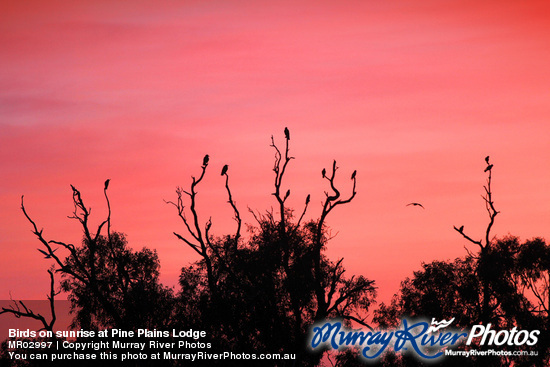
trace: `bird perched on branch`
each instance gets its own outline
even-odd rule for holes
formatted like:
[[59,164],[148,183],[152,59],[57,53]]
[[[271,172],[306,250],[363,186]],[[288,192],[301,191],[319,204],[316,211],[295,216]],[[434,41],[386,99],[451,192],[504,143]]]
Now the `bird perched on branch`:
[[208,164],[209,160],[209,156],[210,155],[206,154],[203,159],[203,166],[206,166]]
[[425,209],[422,204],[414,202],[412,202],[406,205],[407,206],[418,206],[424,209]]
[[288,189],[284,197],[283,201],[284,201],[289,197],[290,193],[290,189]]
[[284,130],[285,138],[288,140],[290,140],[290,133],[288,128],[286,126]]
[[223,166],[221,173],[222,176],[226,174],[228,169],[228,165],[227,164]]
[[326,176],[326,170],[327,169],[323,168],[322,173],[322,177],[325,178]]
[[110,179],[107,179],[104,184],[104,190],[107,190],[110,182]]
[[308,196],[306,198],[306,202],[305,203],[306,205],[309,204],[310,200],[310,194],[308,194]]
[[352,172],[351,178],[352,180],[355,179],[357,171],[355,169],[353,173]]
[[493,168],[493,164],[489,164],[491,165],[488,165],[484,171],[485,172],[486,172],[492,169]]
[[491,157],[487,156],[485,158],[486,163],[489,164],[489,158]]
[[461,233],[463,233],[464,227],[464,225],[463,225],[457,230]]

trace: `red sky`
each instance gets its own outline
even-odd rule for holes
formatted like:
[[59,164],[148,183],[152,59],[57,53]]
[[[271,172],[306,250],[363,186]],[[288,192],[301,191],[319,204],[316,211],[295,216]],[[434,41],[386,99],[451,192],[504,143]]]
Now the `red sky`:
[[[358,195],[351,204],[336,209],[328,222],[336,236],[328,248],[332,260],[342,257],[349,274],[362,274],[377,281],[381,300],[388,301],[403,279],[426,262],[464,256],[466,243],[451,227],[463,225],[474,239],[481,239],[488,219],[482,199],[486,155],[492,156],[494,197],[499,214],[493,233],[498,236],[549,237],[550,207],[550,4],[546,1],[345,1],[296,2],[197,1],[127,2],[99,1],[0,2],[0,171],[0,299],[42,299],[47,292],[49,263],[35,250],[38,246],[19,207],[22,193],[28,210],[48,238],[78,243],[82,234],[77,222],[66,218],[72,212],[70,183],[81,190],[97,224],[104,218],[103,181],[109,177],[114,229],[126,233],[132,248],[147,246],[158,250],[164,284],[175,285],[181,267],[198,258],[171,234],[184,231],[173,209],[162,201],[175,198],[174,187],[190,185],[192,175],[199,175],[203,155],[212,156],[204,184],[199,189],[199,209],[205,222],[211,214],[214,234],[222,235],[234,226],[219,169],[229,163],[231,188],[245,222],[254,223],[246,207],[261,211],[274,207],[271,135],[282,145],[284,126],[290,128],[292,162],[282,188],[291,188],[290,205],[300,210],[308,192],[313,196],[308,218],[317,217],[326,188],[319,172],[337,159],[342,190],[349,193],[351,171],[358,169]],[[404,206],[411,201],[422,202],[426,209]]]

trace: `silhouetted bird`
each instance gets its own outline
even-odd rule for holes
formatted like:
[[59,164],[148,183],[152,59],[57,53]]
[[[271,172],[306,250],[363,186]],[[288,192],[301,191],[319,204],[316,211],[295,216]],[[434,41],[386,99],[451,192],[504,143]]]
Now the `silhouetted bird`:
[[464,228],[464,225],[463,225],[457,230],[461,233],[462,233]]
[[285,138],[288,140],[290,140],[290,135],[289,130],[286,126],[284,130]]
[[352,172],[351,178],[352,180],[355,179],[357,171],[355,169],[353,173]]
[[284,201],[287,199],[290,194],[290,189],[288,189],[283,200]]
[[203,159],[203,166],[206,166],[208,164],[209,160],[209,156],[210,155],[206,154]]
[[493,164],[489,164],[491,165],[488,165],[484,171],[485,172],[486,172],[492,169],[493,168]]
[[424,209],[425,209],[422,204],[414,202],[408,204],[405,206],[409,206],[411,205],[415,206],[419,206],[423,208]]
[[322,173],[322,177],[325,178],[326,176],[326,170],[327,169],[323,168]]
[[306,206],[310,201],[310,194],[308,194],[308,196],[306,198]]
[[222,176],[226,174],[228,169],[228,165],[224,165],[222,169],[221,174]]
[[110,179],[107,179],[105,182],[104,186],[104,190],[107,190],[110,182]]
[[486,163],[489,164],[489,156],[486,156],[485,159]]

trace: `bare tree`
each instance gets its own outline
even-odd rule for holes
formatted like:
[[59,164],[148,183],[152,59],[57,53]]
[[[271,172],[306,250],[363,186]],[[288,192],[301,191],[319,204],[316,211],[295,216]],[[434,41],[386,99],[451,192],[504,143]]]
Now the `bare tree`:
[[[296,221],[292,209],[287,205],[292,190],[284,185],[289,163],[295,158],[290,155],[290,130],[284,129],[284,147],[280,149],[272,135],[270,146],[275,150],[273,167],[274,177],[272,194],[277,202],[277,214],[273,210],[260,214],[249,209],[256,221],[256,226],[248,225],[250,236],[244,239],[241,234],[242,221],[229,186],[228,165],[224,166],[221,173],[225,178],[225,186],[237,225],[236,232],[228,236],[216,237],[210,234],[212,219],[202,222],[196,208],[197,198],[197,186],[202,182],[210,159],[203,159],[202,171],[199,178],[192,177],[190,189],[176,188],[177,200],[166,202],[176,208],[178,215],[186,230],[186,234],[173,233],[199,255],[200,260],[182,270],[180,281],[183,291],[181,301],[186,314],[192,313],[201,320],[200,325],[205,328],[213,322],[211,336],[216,332],[218,342],[227,341],[225,348],[244,348],[248,345],[258,350],[271,351],[295,351],[302,354],[299,360],[306,364],[318,362],[320,356],[304,356],[303,348],[308,328],[316,320],[337,317],[367,325],[364,320],[366,312],[374,297],[374,282],[361,277],[346,278],[342,259],[334,263],[327,259],[323,254],[329,239],[325,220],[335,207],[349,203],[356,195],[356,171],[351,174],[352,185],[350,194],[344,198],[335,182],[338,168],[334,160],[330,174],[324,176],[330,186],[330,193],[326,193],[318,220],[303,222],[311,200],[311,195],[307,195],[301,214]],[[199,306],[185,305],[190,300]]]
[[[198,179],[192,176],[192,182],[189,191],[185,190],[181,187],[177,187],[176,192],[177,197],[176,201],[164,201],[176,208],[178,215],[186,229],[188,235],[182,235],[176,232],[173,232],[176,237],[182,241],[197,253],[205,264],[209,289],[215,299],[218,295],[218,280],[219,276],[214,269],[212,256],[221,257],[219,245],[212,242],[212,238],[209,232],[212,225],[211,217],[205,222],[203,231],[196,207],[197,199],[197,193],[196,189],[203,179],[209,162],[209,154],[203,158],[203,163],[201,167],[201,173]],[[229,182],[228,165],[225,165],[222,170],[221,175],[226,177],[225,186],[229,197],[228,201],[234,212],[234,217],[237,223],[237,228],[232,240],[232,247],[233,251],[237,250],[242,223],[239,212],[233,199],[229,186]],[[185,196],[188,198],[191,217],[189,220],[186,214]]]
[[492,296],[490,280],[488,275],[490,264],[487,263],[491,251],[492,241],[490,234],[496,218],[499,212],[495,208],[491,188],[493,164],[489,163],[489,155],[485,159],[487,165],[483,172],[488,172],[487,183],[483,186],[485,193],[482,195],[489,218],[489,222],[486,227],[484,240],[475,240],[464,231],[464,226],[458,227],[454,226],[455,231],[462,235],[465,239],[472,243],[477,245],[480,249],[479,254],[474,254],[465,247],[469,255],[476,259],[478,265],[477,272],[483,284],[482,291],[482,304],[481,308],[480,321],[488,321],[492,312],[496,310],[498,306],[498,302],[491,302]]
[[[485,193],[482,197],[485,203],[486,208],[489,218],[489,222],[486,228],[485,235],[485,241],[481,240],[474,240],[468,235],[464,232],[464,226],[458,227],[454,226],[454,229],[470,242],[479,246],[481,251],[489,247],[491,243],[490,233],[496,217],[499,212],[495,209],[494,202],[492,196],[491,184],[493,164],[489,164],[489,155],[485,159],[486,163],[488,164],[484,171],[484,172],[488,172],[487,182],[484,188]],[[465,250],[469,251],[468,249]]]
[[[45,238],[43,229],[39,229],[36,223],[28,213],[22,197],[21,202],[21,209],[32,227],[32,232],[42,245],[40,252],[53,262],[52,270],[62,274],[61,289],[67,292],[73,308],[77,316],[72,325],[92,329],[106,326],[123,328],[129,327],[136,318],[155,318],[163,313],[157,310],[156,314],[151,310],[141,309],[135,305],[138,298],[142,304],[169,298],[170,291],[158,284],[158,259],[155,252],[145,249],[139,252],[134,252],[128,249],[124,235],[111,232],[111,210],[107,192],[110,180],[106,180],[104,187],[104,193],[108,209],[107,217],[101,221],[94,229],[90,224],[91,209],[86,206],[80,191],[71,184],[74,211],[68,218],[76,220],[83,230],[82,246],[76,246],[69,242]],[[55,295],[53,281],[53,272],[51,272],[52,288],[49,298],[51,303],[52,313],[54,313],[53,299]],[[133,312],[128,311],[129,304],[134,304]],[[142,314],[147,312],[148,316]]]
[[[83,241],[89,249],[88,255],[84,258],[80,257],[77,249],[73,244],[57,240],[46,240],[43,234],[43,229],[38,230],[37,226],[33,219],[28,215],[22,196],[21,203],[21,207],[24,214],[33,227],[33,232],[37,238],[43,245],[48,256],[53,259],[57,271],[78,281],[85,285],[96,299],[101,303],[103,307],[110,315],[116,324],[120,324],[122,319],[119,313],[109,300],[107,295],[100,290],[97,277],[96,255],[98,238],[99,240],[102,230],[106,224],[110,224],[110,210],[106,219],[102,221],[93,234],[89,222],[91,209],[87,208],[82,198],[80,191],[71,185],[74,210],[70,218],[78,221],[83,229],[84,237]],[[72,261],[71,267],[58,255],[57,255],[51,245],[58,245],[67,250],[68,256]],[[107,188],[107,183],[104,189],[105,196],[108,203]]]

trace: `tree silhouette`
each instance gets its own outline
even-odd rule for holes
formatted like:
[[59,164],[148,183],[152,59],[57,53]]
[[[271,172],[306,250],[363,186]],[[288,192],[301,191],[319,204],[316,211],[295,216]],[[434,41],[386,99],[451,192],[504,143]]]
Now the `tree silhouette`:
[[43,327],[39,330],[53,331],[54,325],[57,319],[55,309],[55,297],[60,293],[55,290],[55,285],[54,274],[52,270],[47,270],[50,277],[50,291],[47,297],[50,309],[51,317],[50,321],[47,321],[46,317],[39,313],[36,313],[31,309],[22,301],[17,301],[13,300],[13,304],[8,307],[2,307],[0,314],[12,314],[18,318],[31,318],[40,321]]
[[[464,230],[464,225],[453,228],[468,241],[478,247],[478,252],[473,252],[466,248],[467,256],[451,261],[435,261],[429,264],[423,264],[421,271],[414,272],[412,279],[408,278],[401,283],[400,291],[392,300],[390,305],[381,304],[380,308],[376,311],[374,320],[382,327],[397,326],[403,316],[445,319],[455,318],[452,327],[468,329],[474,325],[491,323],[493,329],[510,329],[541,330],[539,341],[534,349],[540,352],[537,357],[471,357],[466,359],[454,357],[444,361],[443,365],[457,365],[464,366],[482,363],[486,366],[514,365],[519,366],[547,366],[549,359],[549,344],[548,337],[549,325],[548,304],[550,248],[543,239],[538,238],[521,243],[517,237],[491,238],[491,230],[498,212],[495,207],[492,195],[491,183],[493,164],[489,164],[489,157],[485,157],[487,166],[483,172],[489,172],[483,198],[489,218],[483,240],[476,240]],[[392,355],[383,364],[389,366],[414,366],[423,364],[410,356]],[[528,350],[527,346],[522,346],[521,350]]]
[[[45,330],[54,331],[56,315],[54,298],[62,291],[66,292],[71,305],[71,312],[74,316],[71,327],[75,329],[94,330],[113,328],[131,330],[138,327],[151,329],[170,326],[174,309],[174,296],[172,290],[161,285],[158,278],[160,266],[156,252],[145,248],[140,251],[131,250],[127,245],[126,237],[121,233],[111,231],[111,210],[107,193],[110,180],[105,180],[104,193],[108,208],[108,215],[93,231],[90,224],[91,209],[86,206],[80,191],[71,185],[74,212],[68,217],[77,220],[84,234],[80,246],[69,242],[46,238],[43,229],[40,229],[28,213],[22,196],[21,208],[26,218],[32,227],[32,231],[42,246],[38,250],[52,265],[48,272],[50,276],[50,291],[48,297],[52,319],[48,321],[43,315],[34,313],[23,301],[14,302],[11,307],[3,308],[0,314],[9,313],[19,317],[33,318],[41,322]],[[3,343],[0,352],[0,360],[3,364],[15,366],[43,365],[44,361],[14,360],[8,357],[7,343]],[[54,279],[54,273],[61,273],[61,279],[58,291]],[[55,364],[61,366],[73,364],[65,361]],[[54,349],[43,350],[43,354],[52,354]],[[26,349],[19,352],[27,353]]]
[[[110,240],[102,236],[98,237],[93,247],[94,251],[94,259],[90,260],[92,248],[85,240],[83,246],[75,251],[76,256],[71,256],[66,259],[65,266],[73,270],[76,276],[65,276],[61,283],[62,290],[68,293],[74,314],[73,327],[88,330],[97,330],[101,328],[114,328],[131,329],[137,326],[150,329],[165,327],[169,325],[173,304],[173,296],[171,290],[162,286],[158,280],[160,266],[156,252],[145,248],[140,251],[133,251],[128,249],[125,235],[115,232],[110,235]],[[86,280],[92,272],[94,276],[94,285]],[[97,294],[103,295],[98,298]]]
[[[445,359],[442,365],[479,365],[494,366],[511,365],[512,360],[515,366],[547,366],[550,352],[548,337],[549,327],[548,308],[548,284],[550,247],[542,239],[538,238],[521,243],[517,237],[506,237],[501,239],[494,239],[491,244],[491,250],[485,253],[480,267],[480,259],[469,255],[450,261],[437,261],[422,265],[422,270],[414,272],[413,277],[405,279],[401,284],[399,292],[392,300],[390,305],[381,304],[375,315],[374,321],[382,328],[397,326],[403,316],[414,318],[432,318],[449,320],[454,317],[453,328],[468,329],[477,324],[492,323],[492,330],[505,329],[509,330],[516,326],[518,330],[541,330],[536,347],[530,348],[524,345],[519,350],[538,350],[538,356],[508,358],[504,357],[471,357],[464,359],[457,357]],[[397,356],[398,363],[394,361],[383,365],[392,366],[415,366],[423,364],[411,356]],[[489,312],[483,310],[484,304],[483,292],[487,283],[491,297]],[[506,346],[507,350],[511,350],[515,347]],[[488,273],[479,273],[481,268]],[[480,321],[483,317],[487,317],[486,321]]]
[[[50,295],[52,317],[51,321],[27,308],[24,302],[14,302],[13,306],[2,311],[20,317],[30,317],[39,320],[47,330],[53,330],[55,319],[54,297],[61,291],[67,292],[74,318],[71,326],[76,329],[93,330],[112,328],[127,330],[138,328],[156,329],[181,328],[207,331],[213,350],[252,353],[282,353],[297,355],[293,365],[317,365],[322,357],[322,351],[315,354],[306,351],[306,341],[309,329],[314,322],[332,318],[338,318],[367,326],[365,316],[375,297],[374,281],[358,276],[346,277],[342,259],[331,261],[324,254],[330,239],[326,223],[329,214],[338,206],[349,203],[356,195],[356,170],[351,175],[351,185],[348,196],[342,194],[335,181],[338,168],[335,160],[330,170],[323,169],[323,178],[329,185],[317,220],[304,220],[312,195],[307,195],[299,217],[294,217],[294,212],[286,203],[292,192],[284,183],[286,169],[293,158],[289,154],[290,131],[284,128],[285,144],[281,150],[271,136],[271,146],[274,150],[274,196],[278,211],[250,212],[256,222],[248,225],[246,235],[242,235],[243,222],[229,186],[229,165],[225,164],[221,172],[225,179],[225,188],[236,225],[233,233],[217,236],[211,235],[212,219],[201,222],[197,208],[198,188],[211,161],[210,155],[203,156],[200,175],[193,178],[189,189],[176,188],[176,201],[167,201],[175,208],[184,228],[183,234],[174,232],[175,236],[199,255],[199,259],[182,268],[177,295],[159,282],[159,262],[156,252],[145,248],[140,251],[130,249],[124,234],[111,231],[111,208],[108,195],[110,180],[106,180],[103,187],[108,213],[96,228],[90,225],[91,209],[86,206],[80,191],[71,185],[74,210],[70,218],[78,222],[84,236],[79,244],[48,238],[28,213],[22,198],[21,208],[41,246],[39,250],[52,265]],[[55,290],[54,273],[61,274],[60,288]],[[168,365],[179,365],[180,361],[164,361]],[[273,361],[272,365],[284,365],[285,361]]]
[[[22,211],[33,228],[33,232],[43,247],[42,253],[47,254],[46,258],[52,261],[54,270],[62,275],[61,289],[67,292],[75,317],[71,326],[92,330],[104,327],[128,328],[138,322],[145,327],[165,324],[169,319],[171,291],[160,284],[158,279],[159,271],[159,264],[156,252],[147,249],[137,252],[129,250],[124,234],[110,232],[111,212],[107,192],[110,180],[106,180],[103,188],[109,211],[107,216],[93,233],[89,223],[91,210],[85,204],[80,191],[71,185],[74,210],[70,218],[78,221],[84,233],[81,246],[76,246],[71,243],[57,240],[48,240],[44,237],[43,228],[39,230],[37,225],[27,212],[22,197],[21,204]],[[53,272],[51,290],[49,298],[54,312],[53,300],[54,294]],[[64,259],[58,250],[63,248],[67,255]],[[101,234],[107,225],[107,235]]]
[[[39,320],[45,330],[52,331],[56,320],[54,300],[60,290],[67,292],[74,316],[72,327],[90,330],[117,328],[129,330],[134,328],[163,329],[171,327],[206,331],[214,351],[296,354],[297,358],[292,365],[313,366],[321,362],[322,352],[310,353],[305,347],[310,326],[315,322],[335,318],[370,328],[364,317],[375,299],[374,281],[361,276],[346,277],[342,259],[333,262],[324,255],[331,238],[326,221],[335,208],[350,202],[356,197],[357,170],[350,175],[351,187],[346,190],[336,185],[337,161],[320,172],[328,187],[316,220],[304,220],[311,202],[311,194],[307,195],[299,216],[286,204],[292,190],[285,186],[285,174],[293,157],[289,155],[290,132],[285,128],[284,148],[280,148],[271,137],[274,159],[273,196],[277,204],[276,211],[257,212],[248,209],[256,221],[242,234],[243,222],[229,185],[229,164],[222,168],[228,200],[236,225],[233,233],[213,236],[211,218],[203,222],[197,209],[198,191],[211,160],[209,154],[203,157],[199,178],[192,177],[190,189],[176,188],[176,201],[168,201],[176,210],[185,231],[174,235],[199,256],[198,260],[182,267],[177,295],[159,282],[159,262],[156,252],[145,248],[140,251],[131,250],[123,233],[111,232],[111,209],[107,192],[111,180],[104,181],[104,194],[109,214],[94,229],[90,224],[91,209],[86,206],[79,190],[71,185],[74,210],[70,218],[77,221],[84,234],[79,245],[47,238],[28,213],[22,197],[21,208],[41,246],[38,250],[51,265],[48,299],[52,318],[35,313],[23,301],[15,301],[0,313]],[[373,320],[380,328],[397,326],[403,316],[445,319],[455,318],[454,327],[469,328],[474,325],[491,323],[493,328],[541,330],[538,344],[532,348],[539,351],[538,357],[483,357],[483,365],[546,366],[550,361],[550,247],[543,239],[537,238],[521,243],[517,237],[491,238],[491,230],[498,212],[493,201],[491,185],[493,165],[486,156],[488,177],[483,196],[489,220],[482,240],[476,240],[463,225],[453,229],[478,249],[452,261],[433,261],[403,281],[399,292],[388,305],[381,304]],[[383,366],[417,366],[423,363],[408,355],[386,353],[380,361]],[[337,366],[357,365],[357,350],[350,349],[333,356]],[[444,365],[477,365],[478,359],[471,358],[445,360]],[[6,362],[6,343],[0,349],[0,361]],[[54,273],[61,274],[60,288],[56,290]],[[32,365],[28,363],[10,361],[12,365]],[[272,365],[285,365],[285,361],[272,361]],[[168,365],[179,365],[178,361],[164,361]]]
[[286,201],[291,194],[290,188],[283,189],[285,174],[289,163],[294,158],[289,155],[290,133],[285,129],[285,147],[281,150],[271,137],[271,147],[275,150],[274,166],[274,196],[278,206],[278,213],[271,211],[262,214],[251,211],[256,221],[256,226],[249,226],[249,238],[241,237],[241,217],[230,191],[227,164],[221,172],[226,178],[226,188],[237,226],[235,234],[218,237],[209,234],[213,222],[209,218],[202,228],[196,208],[197,187],[204,177],[208,164],[203,164],[199,179],[193,177],[190,189],[176,188],[177,200],[167,202],[175,207],[186,231],[186,235],[174,234],[200,256],[200,260],[182,269],[180,280],[180,314],[192,315],[193,321],[202,328],[208,330],[213,342],[225,350],[291,353],[298,354],[298,365],[313,365],[319,362],[322,354],[311,354],[305,350],[308,327],[315,321],[334,317],[365,324],[364,317],[375,296],[374,282],[363,277],[345,278],[341,259],[336,262],[329,261],[324,254],[329,238],[325,221],[335,207],[348,203],[355,197],[356,175],[352,174],[352,189],[349,197],[343,198],[335,183],[337,164],[333,161],[331,174],[323,176],[329,183],[331,193],[326,192],[319,219],[302,222],[310,202],[310,194],[306,198],[302,213],[296,220]]

